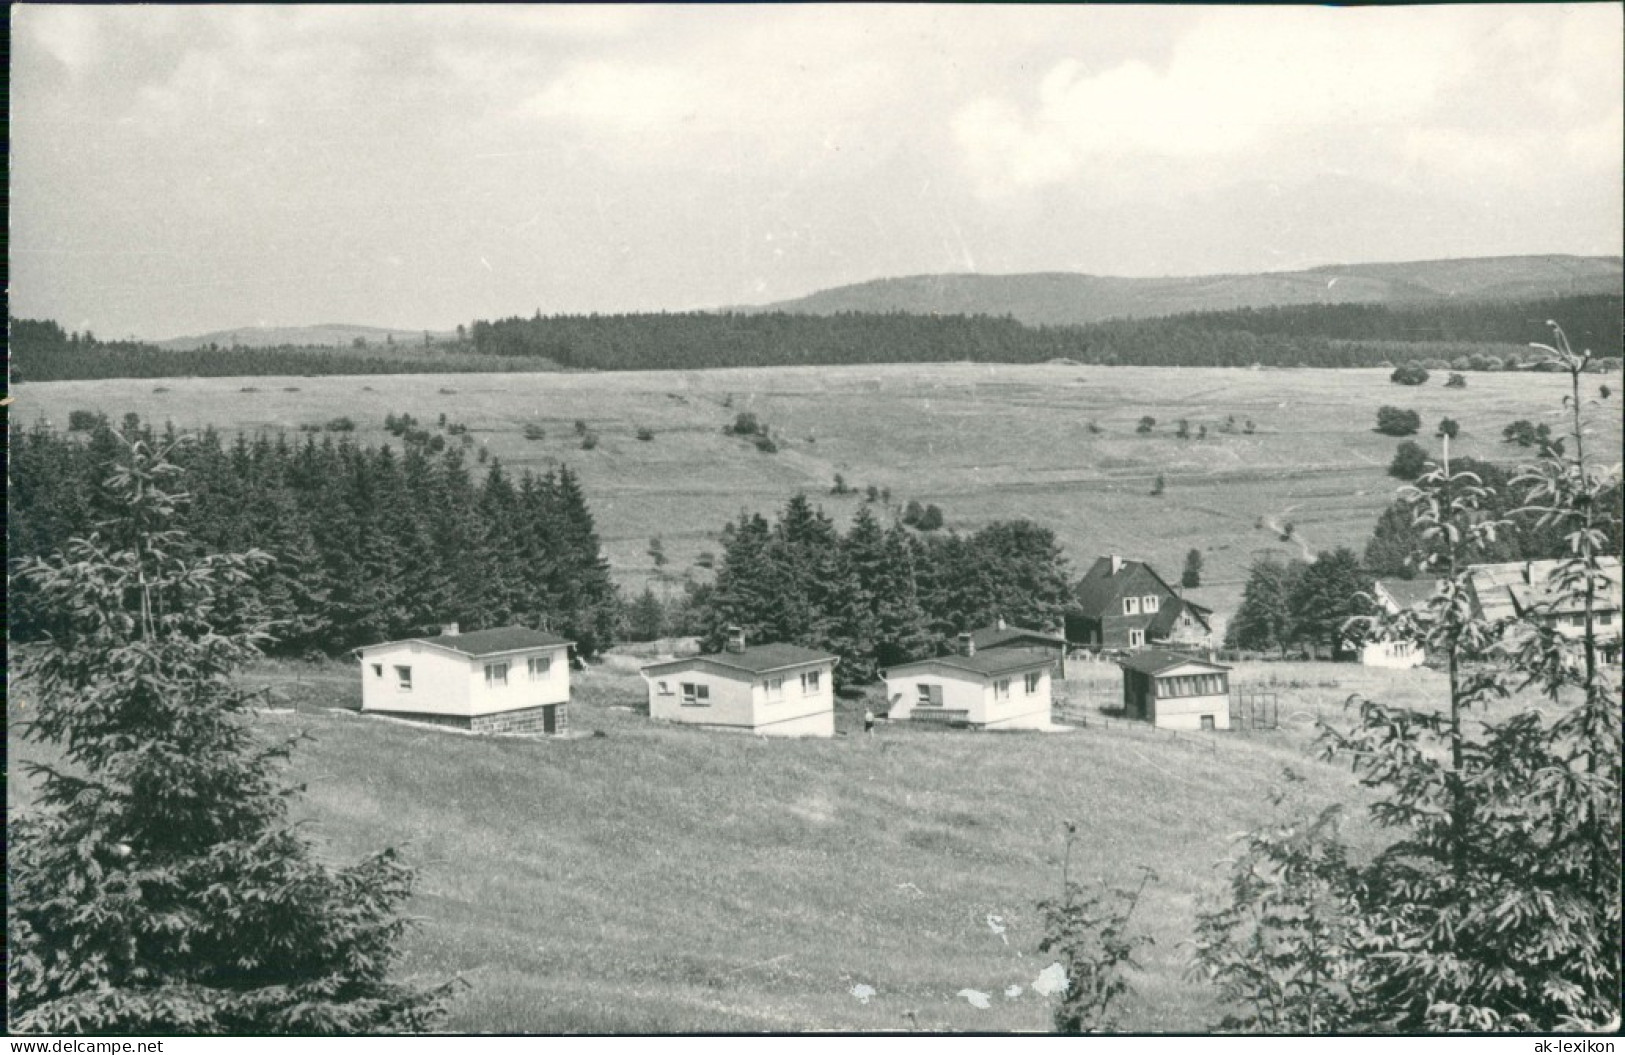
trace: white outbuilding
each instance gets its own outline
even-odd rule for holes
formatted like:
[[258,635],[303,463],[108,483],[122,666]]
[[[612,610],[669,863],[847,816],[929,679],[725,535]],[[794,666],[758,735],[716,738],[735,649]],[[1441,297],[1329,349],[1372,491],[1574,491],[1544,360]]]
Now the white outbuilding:
[[835,729],[832,677],[839,657],[822,651],[781,643],[747,647],[743,634],[732,627],[725,651],[658,662],[640,668],[648,684],[649,713],[652,719],[719,728],[743,730],[769,736],[833,737]]
[[988,729],[1033,729],[1049,727],[1052,707],[1052,671],[1057,657],[1051,649],[1007,647],[978,650],[973,635],[961,634],[957,653],[895,665],[884,672],[890,720],[932,721]]
[[1229,667],[1189,655],[1153,648],[1134,654],[1118,663],[1124,674],[1123,699],[1126,717],[1150,721],[1155,727],[1181,730],[1223,730],[1229,728]]
[[362,711],[482,732],[515,732],[561,734],[567,732],[570,691],[568,640],[524,627],[508,627],[460,633],[457,624],[447,624],[438,635],[375,644],[357,649],[362,666]]

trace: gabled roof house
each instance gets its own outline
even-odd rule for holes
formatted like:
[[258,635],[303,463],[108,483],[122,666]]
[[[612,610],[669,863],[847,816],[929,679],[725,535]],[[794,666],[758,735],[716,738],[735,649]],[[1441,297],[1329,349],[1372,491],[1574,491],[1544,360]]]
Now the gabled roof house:
[[[1439,585],[1435,579],[1406,580],[1402,579],[1380,579],[1375,582],[1372,593],[1375,604],[1390,615],[1421,608],[1432,596]],[[1423,664],[1426,659],[1425,650],[1413,641],[1368,639],[1360,644],[1360,661],[1362,665],[1394,669],[1410,669]]]
[[[1586,622],[1583,602],[1565,595],[1557,580],[1564,562],[1556,560],[1529,561],[1474,565],[1469,568],[1469,584],[1477,610],[1482,617],[1492,620],[1517,616],[1526,617],[1550,627],[1562,636],[1576,638],[1584,635]],[[1592,621],[1596,642],[1606,658],[1617,659],[1620,651],[1622,588],[1621,564],[1618,558],[1608,557],[1601,560],[1606,584],[1593,597]]]
[[827,652],[784,643],[747,646],[742,630],[730,627],[727,645],[722,652],[683,657],[646,665],[640,669],[648,685],[649,715],[655,719],[714,728],[743,730],[767,736],[834,736],[833,670],[840,658]]
[[1066,675],[1066,659],[1068,644],[1064,635],[1009,625],[1001,616],[993,625],[975,630],[970,633],[971,642],[976,650],[984,653],[990,650],[1014,648],[1039,651],[1050,655],[1052,660],[1052,675],[1063,679]]
[[884,672],[890,720],[932,721],[989,729],[1045,728],[1051,723],[1053,651],[1018,647],[995,647],[984,651],[977,647],[971,634],[961,634],[956,654],[921,659],[892,666]]
[[482,732],[566,733],[570,687],[568,650],[572,642],[555,635],[522,627],[506,627],[463,633],[454,622],[443,627],[440,634],[363,646],[355,650],[362,667],[362,711]]
[[1074,588],[1074,605],[1066,620],[1066,637],[1071,643],[1094,649],[1130,650],[1162,644],[1196,648],[1212,647],[1212,610],[1182,598],[1147,562],[1111,555],[1099,557]]

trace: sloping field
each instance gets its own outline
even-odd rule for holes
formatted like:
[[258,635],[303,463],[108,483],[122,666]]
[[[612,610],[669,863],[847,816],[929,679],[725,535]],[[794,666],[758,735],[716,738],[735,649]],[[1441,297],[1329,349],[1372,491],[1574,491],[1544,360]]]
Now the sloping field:
[[[1236,684],[1280,693],[1284,728],[1271,732],[1181,736],[1125,725],[1055,734],[984,734],[889,727],[826,741],[778,741],[653,724],[637,712],[645,689],[625,656],[577,676],[570,741],[471,737],[327,709],[356,706],[356,675],[347,665],[269,664],[249,677],[298,711],[261,717],[269,736],[304,727],[317,738],[296,752],[293,775],[310,786],[297,807],[328,856],[339,862],[398,844],[422,872],[402,975],[429,983],[459,974],[471,984],[455,1001],[450,1027],[459,1031],[891,1030],[910,1026],[946,1030],[1047,1030],[1049,1005],[1030,988],[1044,965],[1037,902],[1059,889],[1063,822],[1079,826],[1070,866],[1075,879],[1133,882],[1142,864],[1158,873],[1134,918],[1156,944],[1144,950],[1125,1028],[1199,1032],[1218,1019],[1211,990],[1187,977],[1191,923],[1206,899],[1220,896],[1232,836],[1271,817],[1265,795],[1287,764],[1306,775],[1303,805],[1350,804],[1352,839],[1369,842],[1349,773],[1306,757],[1310,716],[1359,689],[1419,701],[1439,688],[1440,676],[1324,665],[1242,666]],[[1072,688],[1077,701],[1110,701],[1117,687],[1113,668],[1086,670]],[[21,686],[8,701],[13,764],[41,753],[15,735],[28,695]],[[8,806],[26,806],[31,788],[23,777],[8,785]],[[958,995],[966,988],[990,995],[985,1011]],[[851,994],[858,984],[876,990],[866,1004]]]
[[[1372,431],[1377,407],[1386,403],[1418,411],[1427,434],[1446,415],[1462,424],[1457,452],[1499,460],[1522,454],[1500,442],[1500,429],[1513,420],[1557,421],[1567,379],[1546,373],[1473,373],[1466,389],[1393,386],[1384,371],[1175,369],[960,364],[756,369],[679,372],[135,380],[35,383],[17,386],[14,422],[65,421],[74,408],[245,431],[287,429],[349,415],[362,442],[394,442],[382,428],[385,414],[407,412],[431,427],[443,412],[512,470],[569,464],[580,473],[616,576],[634,591],[655,578],[647,540],[661,536],[671,572],[683,573],[703,551],[720,552],[719,529],[743,510],[773,512],[798,490],[808,491],[838,520],[851,516],[863,498],[827,494],[837,472],[849,486],[890,488],[893,515],[910,499],[940,504],[952,529],[971,530],[992,520],[1027,516],[1056,531],[1079,575],[1096,555],[1113,552],[1151,560],[1168,575],[1177,575],[1189,548],[1203,550],[1205,587],[1192,596],[1224,613],[1234,608],[1247,565],[1262,551],[1302,554],[1342,544],[1360,549],[1398,484],[1384,473],[1398,441]],[[720,430],[745,410],[769,426],[782,449],[770,456]],[[1597,452],[1620,451],[1620,421],[1610,402],[1594,414]],[[583,450],[573,425],[579,419],[600,437],[596,450]],[[1207,438],[1178,440],[1173,432],[1183,417]],[[522,429],[533,422],[545,428],[545,440],[526,441]],[[1151,435],[1136,434],[1136,422],[1148,414],[1158,421]],[[1295,541],[1283,544],[1270,525],[1295,526]],[[1165,476],[1165,494],[1149,495],[1158,474]],[[639,426],[653,430],[651,442],[636,439]],[[1587,379],[1591,395],[1609,377]],[[1237,432],[1219,431],[1233,416]]]

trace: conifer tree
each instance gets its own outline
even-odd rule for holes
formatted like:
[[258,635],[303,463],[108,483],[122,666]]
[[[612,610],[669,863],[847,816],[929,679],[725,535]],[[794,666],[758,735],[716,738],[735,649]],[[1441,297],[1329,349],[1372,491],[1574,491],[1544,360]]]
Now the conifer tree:
[[1294,639],[1330,649],[1333,654],[1343,652],[1350,643],[1344,627],[1350,620],[1371,613],[1372,578],[1362,567],[1357,556],[1345,546],[1321,553],[1296,579],[1290,598],[1290,605]]
[[1264,556],[1255,561],[1250,569],[1241,604],[1229,623],[1226,634],[1226,646],[1230,648],[1264,651],[1279,649],[1283,654],[1294,639],[1291,600],[1305,565],[1298,561],[1284,562],[1272,556]]
[[13,1032],[209,1034],[272,1033],[327,1034],[422,1031],[439,1021],[439,995],[391,983],[387,976],[407,921],[398,911],[411,890],[413,873],[389,850],[336,870],[317,862],[310,841],[287,820],[288,788],[278,770],[293,743],[264,745],[252,726],[249,695],[231,681],[234,668],[256,654],[259,635],[251,630],[222,632],[265,553],[195,555],[195,542],[174,526],[186,498],[177,488],[178,467],[137,438],[106,482],[122,513],[89,536],[67,540],[60,554],[24,560],[16,573],[57,616],[52,637],[29,648],[21,664],[33,714],[24,735],[60,748],[62,762],[28,766],[40,782],[39,803],[9,824],[8,957],[9,1026]]

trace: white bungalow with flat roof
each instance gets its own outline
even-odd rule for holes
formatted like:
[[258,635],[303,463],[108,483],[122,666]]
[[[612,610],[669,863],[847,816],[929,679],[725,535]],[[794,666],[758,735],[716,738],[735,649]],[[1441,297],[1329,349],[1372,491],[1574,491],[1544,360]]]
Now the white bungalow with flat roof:
[[895,665],[884,672],[890,720],[932,721],[990,729],[1040,729],[1050,726],[1052,699],[1051,671],[1057,658],[1051,649],[1006,647],[978,650],[972,634],[960,634],[958,653]]
[[698,655],[649,664],[640,669],[648,684],[649,715],[654,719],[715,728],[738,729],[769,736],[833,737],[835,729],[832,677],[839,657],[822,651],[781,643],[747,647],[743,633],[731,627],[728,643],[723,652]]
[[362,666],[362,711],[482,732],[517,732],[562,734],[567,731],[570,690],[568,651],[572,641],[523,627],[508,627],[462,633],[455,623],[444,626],[441,634],[364,646],[356,650]]
[[1158,728],[1194,730],[1229,729],[1229,667],[1187,655],[1158,649],[1151,649],[1134,654],[1118,663],[1124,673],[1123,698],[1126,717],[1149,721]]

